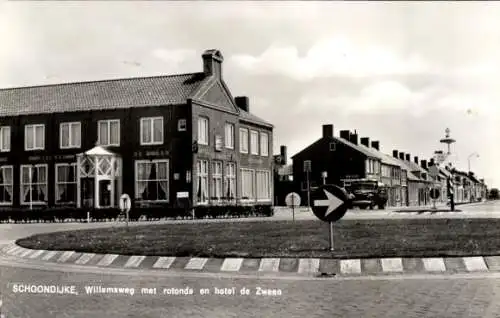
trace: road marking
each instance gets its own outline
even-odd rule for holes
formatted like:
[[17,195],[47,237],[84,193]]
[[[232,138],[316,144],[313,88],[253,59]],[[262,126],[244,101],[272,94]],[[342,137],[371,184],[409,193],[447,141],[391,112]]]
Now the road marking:
[[125,267],[129,268],[130,267],[138,267],[142,261],[147,257],[145,256],[131,256],[128,260],[124,266]]
[[203,258],[193,257],[195,258],[191,258],[187,264],[186,263],[185,269],[196,270],[201,270],[205,265],[208,260],[208,258]]
[[42,260],[47,261],[54,257],[57,253],[57,251],[48,251],[48,253],[43,256],[42,259]]
[[44,253],[46,251],[42,250],[37,250],[37,251],[29,256],[30,259],[34,259],[38,257]]
[[18,247],[16,244],[13,244],[9,246],[5,249],[4,250],[5,253],[9,254]]
[[298,269],[298,273],[315,273],[319,271],[320,260],[318,259],[300,259],[299,262]]
[[223,263],[221,267],[221,271],[237,271],[240,269],[243,262],[243,258],[226,258]]
[[19,257],[23,258],[27,257],[27,256],[35,251],[35,250],[28,249],[24,249],[24,251],[23,252],[19,254]]
[[152,267],[155,268],[159,268],[168,269],[172,264],[175,260],[175,257],[159,257],[159,259],[154,263]]
[[280,260],[279,258],[263,258],[261,261],[258,271],[273,272],[277,272],[279,268],[279,264]]
[[383,272],[403,272],[402,258],[384,258],[382,259],[381,260],[381,264]]
[[484,261],[483,257],[462,257],[465,266],[469,272],[474,271],[488,271],[488,269]]
[[19,246],[13,250],[10,254],[14,256],[18,256],[18,254],[22,253],[25,249],[22,247]]
[[75,264],[83,265],[89,262],[96,254],[92,253],[83,253],[75,262]]
[[97,264],[97,266],[108,266],[120,255],[114,254],[106,254]]
[[423,258],[422,261],[424,265],[425,270],[431,272],[442,272],[446,271],[446,267],[443,259],[441,258]]
[[361,260],[359,259],[350,259],[346,260],[340,260],[340,270],[342,274],[357,274],[361,273]]
[[57,261],[58,262],[65,262],[74,254],[76,253],[73,251],[65,251],[59,258]]

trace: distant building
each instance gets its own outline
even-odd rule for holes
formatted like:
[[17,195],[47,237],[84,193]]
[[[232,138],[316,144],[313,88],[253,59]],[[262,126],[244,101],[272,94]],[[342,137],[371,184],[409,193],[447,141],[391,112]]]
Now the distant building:
[[178,197],[186,195],[194,205],[235,203],[272,204],[273,194],[273,143],[273,126],[250,113],[248,97],[233,97],[222,77],[223,56],[219,50],[207,50],[202,54],[203,72],[164,76],[120,79],[5,89],[0,89],[0,206],[67,206],[104,208],[117,206],[119,195],[129,193],[135,206],[163,205],[167,207],[176,206]]

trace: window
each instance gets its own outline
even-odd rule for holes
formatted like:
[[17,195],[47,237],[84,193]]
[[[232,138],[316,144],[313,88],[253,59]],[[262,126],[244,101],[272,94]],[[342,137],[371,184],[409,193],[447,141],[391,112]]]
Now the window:
[[254,170],[241,168],[241,185],[242,189],[241,190],[241,194],[242,200],[251,200],[255,198],[255,191],[254,174]]
[[11,166],[0,166],[0,205],[3,205],[12,204],[13,200],[12,196],[13,192],[13,167]]
[[223,196],[222,177],[222,168],[223,166],[221,161],[214,161],[213,164],[212,171],[211,200],[216,200],[216,201],[220,200]]
[[11,145],[11,130],[9,126],[2,126],[4,127],[0,127],[0,152],[6,152],[10,151]]
[[25,150],[43,150],[45,143],[45,126],[42,124],[38,124],[34,125],[25,125]]
[[269,154],[269,141],[268,134],[266,133],[261,133],[260,136],[260,151],[262,156],[268,156]]
[[226,186],[225,192],[226,190],[225,196],[230,200],[234,200],[236,197],[236,164],[234,163],[229,163],[226,165],[225,176],[225,188]]
[[104,146],[120,146],[120,120],[104,120],[102,121],[98,121],[98,141],[99,145]]
[[259,154],[258,149],[258,132],[252,130],[251,133],[251,142],[250,146],[251,150],[251,154],[256,155],[258,155]]
[[169,159],[160,159],[158,160],[137,160],[135,165],[136,171],[136,191],[135,198],[139,201],[154,201],[169,202]]
[[271,180],[269,171],[256,171],[256,184],[257,196],[257,200],[262,201],[266,201],[271,199],[271,188],[270,184]]
[[199,117],[198,122],[198,142],[199,144],[208,145],[209,136],[208,118],[203,117]]
[[179,119],[178,122],[178,131],[186,131],[187,129],[186,119]]
[[197,163],[197,202],[200,204],[204,204],[208,203],[208,161],[206,160],[199,160]]
[[141,136],[140,134],[141,145],[154,145],[163,144],[163,117],[151,117],[149,118],[141,118],[140,122],[140,126]]
[[243,153],[248,153],[248,129],[244,128],[240,128],[239,134],[240,140],[240,152]]
[[80,122],[70,122],[66,123],[60,123],[60,149],[73,148],[81,148],[81,126]]
[[234,140],[235,128],[234,124],[226,123],[225,128],[225,147],[229,149],[234,149]]
[[61,164],[55,164],[55,178],[56,182],[55,193],[55,201],[57,204],[68,203],[76,203],[77,192],[76,175],[76,163],[67,164],[66,162]]
[[38,165],[21,165],[21,204],[45,204],[47,199],[47,164],[42,164]]

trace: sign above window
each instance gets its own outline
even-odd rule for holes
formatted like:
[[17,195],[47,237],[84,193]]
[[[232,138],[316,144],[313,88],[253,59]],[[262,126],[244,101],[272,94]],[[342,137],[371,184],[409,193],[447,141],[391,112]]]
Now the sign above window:
[[215,138],[215,150],[218,151],[222,151],[223,146],[223,142],[222,137],[221,135],[216,135]]

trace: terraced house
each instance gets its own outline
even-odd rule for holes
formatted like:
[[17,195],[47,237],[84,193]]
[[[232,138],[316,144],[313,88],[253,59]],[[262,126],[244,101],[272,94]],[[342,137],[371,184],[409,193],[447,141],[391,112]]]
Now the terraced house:
[[202,54],[203,71],[187,74],[132,78],[0,89],[0,204],[6,206],[47,206],[68,205],[99,208],[116,207],[121,193],[128,193],[136,206],[163,205],[167,207],[174,206],[183,200],[188,200],[195,205],[232,203],[236,202],[272,204],[272,154],[273,126],[249,112],[249,100],[246,96],[233,98],[223,79],[222,72],[223,56],[219,50],[207,50]]

